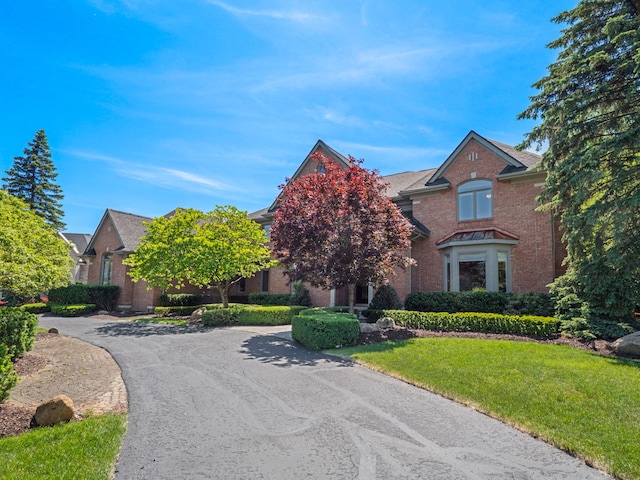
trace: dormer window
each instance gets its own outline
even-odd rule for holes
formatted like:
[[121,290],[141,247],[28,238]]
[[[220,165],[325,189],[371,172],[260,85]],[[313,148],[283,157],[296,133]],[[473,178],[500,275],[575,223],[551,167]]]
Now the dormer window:
[[492,182],[489,180],[473,180],[460,185],[457,190],[458,206],[458,220],[462,221],[488,218],[492,218]]

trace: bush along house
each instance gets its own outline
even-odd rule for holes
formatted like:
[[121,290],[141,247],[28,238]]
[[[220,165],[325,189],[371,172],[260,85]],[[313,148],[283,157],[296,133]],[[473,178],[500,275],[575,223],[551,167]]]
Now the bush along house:
[[[519,151],[508,145],[484,138],[472,130],[438,168],[398,173],[382,177],[388,185],[386,192],[415,227],[409,254],[415,261],[415,265],[388,279],[402,300],[411,292],[426,291],[466,291],[478,288],[490,291],[547,293],[547,285],[561,274],[565,250],[553,215],[547,211],[539,211],[537,198],[545,182],[546,173],[539,169],[540,156],[530,152]],[[252,292],[287,293],[291,287],[287,278],[280,269],[274,267],[236,285],[234,295],[247,295]],[[306,174],[318,172],[320,168],[313,156],[317,152],[346,167],[347,159],[319,139],[292,177],[292,181]],[[309,288],[315,306],[347,305],[347,290],[331,291]],[[249,215],[268,232],[276,206],[276,201],[270,206]],[[369,303],[373,295],[375,285],[362,285],[357,288],[356,303],[363,306]]]

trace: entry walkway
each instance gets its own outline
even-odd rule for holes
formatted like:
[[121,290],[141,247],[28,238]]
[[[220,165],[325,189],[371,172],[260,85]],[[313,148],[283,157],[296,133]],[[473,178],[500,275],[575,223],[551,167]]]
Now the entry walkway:
[[287,334],[281,330],[239,327],[215,329],[80,319],[43,318],[41,324],[108,349],[121,367],[129,395],[129,423],[117,469],[117,479],[390,479],[557,479],[593,480],[609,478],[566,454],[475,411],[405,383],[341,359],[309,351],[272,333]]

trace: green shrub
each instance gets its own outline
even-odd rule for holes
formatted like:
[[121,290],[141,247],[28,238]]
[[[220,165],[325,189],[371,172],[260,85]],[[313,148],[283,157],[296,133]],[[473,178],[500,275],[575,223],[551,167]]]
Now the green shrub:
[[237,323],[244,325],[286,325],[291,324],[292,318],[297,315],[302,311],[307,309],[303,306],[259,306],[250,305],[241,307],[237,319]]
[[159,299],[160,305],[164,307],[179,306],[196,306],[202,304],[202,296],[195,294],[160,294]]
[[59,304],[71,305],[88,304],[95,304],[98,309],[110,311],[114,310],[115,304],[119,289],[117,285],[79,284],[70,284],[70,285],[53,289],[49,293],[49,302]]
[[552,298],[550,294],[536,293],[524,292],[526,293],[514,293],[510,294],[509,300],[503,312],[501,312],[507,314],[524,315],[547,316],[554,316],[555,312],[555,306]]
[[0,344],[7,346],[7,353],[12,360],[33,348],[38,320],[36,316],[18,307],[8,307],[0,309]]
[[275,294],[263,292],[255,292],[249,294],[248,299],[249,303],[257,305],[284,306],[289,305],[291,300],[291,294]]
[[240,314],[242,307],[237,305],[231,305],[227,308],[222,308],[222,306],[212,306],[207,306],[207,310],[202,314],[202,324],[208,326],[225,326],[237,323],[239,314]]
[[384,310],[376,309],[367,309],[362,311],[362,314],[366,319],[368,323],[374,323],[378,320],[384,316]]
[[335,314],[319,312],[309,315],[298,315],[292,319],[292,338],[312,350],[321,350],[331,348],[345,347],[355,345],[360,331],[360,325],[356,316],[352,314]]
[[554,306],[550,294],[532,293],[512,293],[477,291],[472,292],[415,292],[408,295],[405,301],[405,310],[428,312],[446,312],[450,313],[461,312],[476,312],[544,316],[554,316]]
[[0,343],[0,403],[4,403],[8,399],[10,391],[18,382],[18,376],[14,369],[13,364],[6,345]]
[[476,332],[549,336],[559,332],[559,321],[554,317],[531,316],[521,316],[487,313],[465,312],[456,313],[407,311],[399,310],[384,310],[384,316],[392,318],[396,324],[410,328],[440,331]]
[[195,310],[202,307],[202,305],[195,305],[193,306],[159,306],[154,308],[154,314],[159,317],[180,316],[188,316],[192,314]]
[[293,292],[292,292],[290,304],[295,305],[308,307],[312,307],[312,302],[310,294],[308,289],[303,283],[299,281],[295,281],[292,286]]
[[81,304],[71,305],[51,303],[50,305],[52,314],[57,316],[68,317],[75,317],[90,313],[96,310],[96,304]]
[[402,304],[399,299],[396,290],[390,285],[379,285],[368,308],[374,310],[398,310],[402,308]]
[[86,284],[71,284],[67,286],[55,288],[50,290],[48,296],[49,302],[53,303],[70,305],[73,304],[86,304],[90,303],[89,291]]
[[50,311],[50,306],[46,303],[41,302],[37,303],[29,303],[21,305],[20,308],[23,310],[33,314],[45,313]]
[[89,284],[87,287],[89,294],[89,303],[92,303],[96,305],[97,309],[101,310],[112,311],[115,309],[115,304],[118,294],[120,288],[116,285],[97,285]]
[[311,316],[316,315],[320,313],[321,314],[348,313],[348,307],[316,307],[314,308],[309,308],[301,311],[298,315]]

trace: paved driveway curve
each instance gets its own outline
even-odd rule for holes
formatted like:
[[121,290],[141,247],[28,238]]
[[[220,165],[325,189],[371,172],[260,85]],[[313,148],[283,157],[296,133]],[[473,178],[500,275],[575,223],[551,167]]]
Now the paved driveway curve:
[[41,326],[56,326],[61,332],[106,348],[120,365],[129,395],[129,423],[117,469],[117,479],[412,479],[562,479],[584,480],[609,478],[568,455],[473,410],[345,360],[311,352],[277,336],[246,331],[235,328],[205,330],[188,327],[101,321],[93,319],[61,319],[41,318]]

